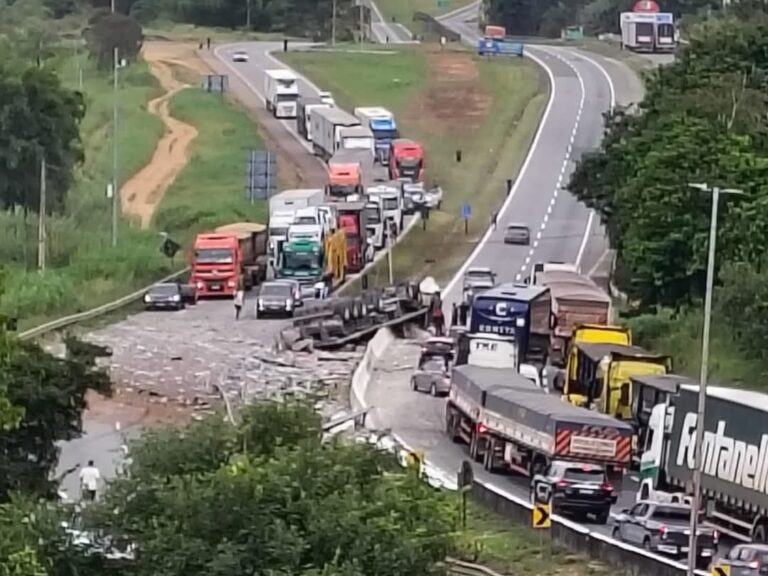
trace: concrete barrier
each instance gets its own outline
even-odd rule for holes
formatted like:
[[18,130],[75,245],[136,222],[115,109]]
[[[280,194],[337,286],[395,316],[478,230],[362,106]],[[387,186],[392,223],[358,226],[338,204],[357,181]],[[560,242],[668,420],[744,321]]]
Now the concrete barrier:
[[353,373],[350,392],[350,402],[353,410],[361,410],[368,407],[365,401],[365,396],[375,363],[381,356],[394,339],[394,335],[390,328],[385,327],[378,330],[374,337],[370,340],[367,346],[363,357]]

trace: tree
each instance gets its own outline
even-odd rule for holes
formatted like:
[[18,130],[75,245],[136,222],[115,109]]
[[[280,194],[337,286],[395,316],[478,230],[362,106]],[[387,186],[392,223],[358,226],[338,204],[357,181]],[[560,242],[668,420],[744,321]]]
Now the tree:
[[114,49],[117,48],[120,59],[135,59],[140,51],[143,41],[143,31],[141,25],[133,18],[119,13],[99,12],[89,21],[90,26],[84,33],[88,48],[92,58],[97,62],[98,66],[104,69],[110,69],[114,64]]
[[12,491],[28,492],[46,496],[51,494],[54,488],[51,477],[58,460],[57,442],[74,439],[82,433],[82,413],[86,407],[85,396],[90,389],[102,394],[111,394],[111,385],[107,374],[95,366],[95,356],[107,354],[104,350],[92,351],[88,356],[83,348],[75,358],[60,359],[52,356],[33,343],[23,342],[11,337],[0,338],[0,390],[4,390],[10,404],[24,411],[17,426],[0,435],[0,469],[4,471],[0,478],[0,501],[6,500]]
[[449,552],[455,517],[453,506],[444,497],[411,473],[403,474],[392,457],[367,446],[322,441],[318,417],[307,404],[266,402],[247,409],[238,428],[222,423],[220,414],[182,430],[174,428],[146,436],[132,447],[128,475],[112,484],[92,519],[108,533],[134,541],[141,553],[131,571],[136,575],[228,575],[233,573],[362,576],[424,575]]
[[20,207],[37,211],[39,203],[39,178],[41,161],[44,156],[50,168],[49,172],[47,196],[49,209],[53,210],[62,208],[73,179],[73,170],[83,159],[79,128],[79,124],[84,115],[84,102],[82,96],[64,89],[54,71],[28,66],[19,73],[0,62],[0,208]]
[[732,18],[707,22],[692,32],[691,43],[675,64],[661,68],[648,79],[646,97],[634,116],[620,111],[607,118],[605,138],[598,153],[584,155],[570,181],[569,188],[574,195],[599,213],[618,255],[616,282],[641,309],[658,306],[682,307],[703,295],[711,198],[688,187],[689,181],[743,188],[748,196],[723,202],[719,223],[718,262],[758,262],[768,235],[768,132],[768,25],[762,16],[747,22]]

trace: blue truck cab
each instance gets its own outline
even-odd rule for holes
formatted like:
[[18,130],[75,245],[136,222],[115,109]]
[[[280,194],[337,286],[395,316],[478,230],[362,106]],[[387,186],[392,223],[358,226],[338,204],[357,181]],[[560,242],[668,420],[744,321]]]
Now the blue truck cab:
[[365,126],[366,124],[374,135],[375,145],[376,160],[386,167],[389,163],[389,155],[390,145],[392,141],[400,137],[395,118],[393,113],[384,108],[378,107],[359,107],[354,109],[354,114],[361,122]]
[[472,301],[469,318],[469,332],[479,334],[491,334],[513,339],[517,343],[519,359],[524,362],[544,362],[548,350],[551,308],[549,289],[545,287],[513,283],[504,283],[476,295]]
[[479,39],[477,47],[478,55],[482,56],[489,55],[511,55],[519,57],[523,57],[524,53],[524,49],[523,44],[519,43],[509,42],[497,39],[484,37]]

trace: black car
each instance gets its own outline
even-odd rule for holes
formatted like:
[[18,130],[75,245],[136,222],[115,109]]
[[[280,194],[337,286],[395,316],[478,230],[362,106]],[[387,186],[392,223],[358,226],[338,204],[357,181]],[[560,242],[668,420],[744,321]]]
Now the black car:
[[[679,503],[662,503],[650,501],[640,501],[631,508],[623,510],[616,518],[612,533],[614,538],[640,546],[649,551],[666,555],[683,561],[688,555],[691,507],[687,504]],[[697,531],[697,567],[705,570],[716,553],[718,542],[718,533],[710,527],[699,524]]]
[[180,310],[185,308],[185,296],[180,285],[175,283],[161,283],[153,286],[145,293],[144,297],[145,309],[150,310],[167,309]]
[[538,474],[532,479],[531,492],[532,500],[551,502],[553,514],[593,515],[597,524],[606,524],[610,515],[610,509],[617,499],[614,489],[608,480],[603,465],[560,461],[553,461],[544,474]]

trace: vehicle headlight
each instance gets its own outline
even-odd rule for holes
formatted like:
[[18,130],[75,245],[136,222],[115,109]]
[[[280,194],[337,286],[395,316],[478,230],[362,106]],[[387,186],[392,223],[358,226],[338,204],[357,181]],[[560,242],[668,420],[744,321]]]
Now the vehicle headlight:
[[151,302],[151,298],[150,295],[146,294],[143,299],[144,299],[144,302],[147,303]]
[[292,301],[289,297],[285,302],[286,308],[290,309],[292,306]]
[[233,280],[229,280],[227,283],[228,287],[235,287],[236,285],[235,281]]
[[264,308],[264,302],[262,298],[259,298],[257,302],[258,308],[263,310]]
[[172,296],[172,301],[176,302],[180,302],[181,298],[180,295],[177,294]]

